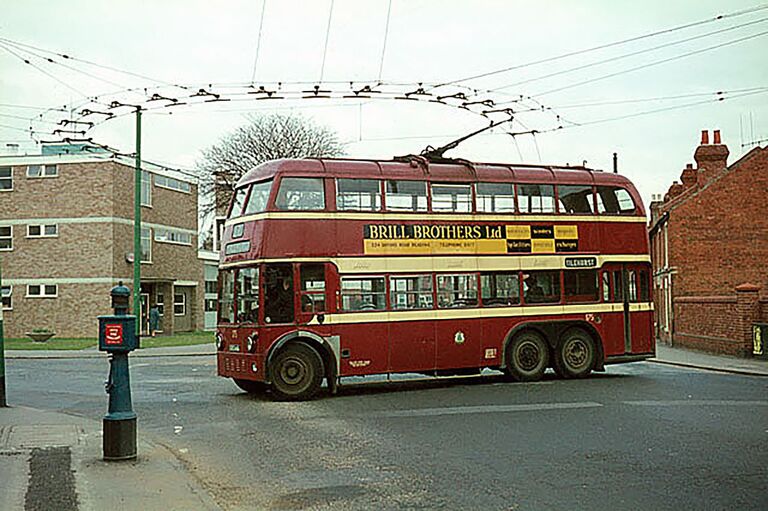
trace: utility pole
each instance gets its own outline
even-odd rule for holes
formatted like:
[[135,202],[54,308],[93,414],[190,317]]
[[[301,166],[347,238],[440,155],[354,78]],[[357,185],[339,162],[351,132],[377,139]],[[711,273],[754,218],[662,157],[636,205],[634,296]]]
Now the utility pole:
[[141,260],[141,197],[142,181],[141,158],[141,107],[137,107],[136,112],[136,121],[135,180],[134,203],[134,246],[133,277],[133,307],[136,318],[136,336],[139,337],[141,330],[141,302],[140,298]]
[[5,379],[5,362],[4,343],[3,320],[3,309],[1,297],[2,293],[2,265],[0,260],[0,407],[7,407]]

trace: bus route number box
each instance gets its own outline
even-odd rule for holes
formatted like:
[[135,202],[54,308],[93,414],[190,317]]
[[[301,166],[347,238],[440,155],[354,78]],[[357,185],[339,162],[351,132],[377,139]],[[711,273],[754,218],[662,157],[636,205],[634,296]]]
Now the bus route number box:
[[110,316],[99,316],[99,350],[110,352],[129,352],[139,348],[138,338],[135,333],[136,327],[136,317],[127,315],[112,315]]

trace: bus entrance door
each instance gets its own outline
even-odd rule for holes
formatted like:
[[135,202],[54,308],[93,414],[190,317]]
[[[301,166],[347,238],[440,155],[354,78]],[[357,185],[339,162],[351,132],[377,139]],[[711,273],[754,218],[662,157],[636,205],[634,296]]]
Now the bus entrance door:
[[611,304],[611,312],[606,313],[602,319],[604,334],[604,350],[606,356],[623,355],[631,349],[631,338],[629,308],[627,285],[626,264],[605,264],[602,271],[603,301]]

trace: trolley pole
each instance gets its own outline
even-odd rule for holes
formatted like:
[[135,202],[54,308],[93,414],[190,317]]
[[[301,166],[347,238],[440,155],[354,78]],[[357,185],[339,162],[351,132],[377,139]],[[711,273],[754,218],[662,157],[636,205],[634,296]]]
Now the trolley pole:
[[[5,362],[4,343],[3,320],[3,307],[0,299],[0,407],[7,407],[5,377]],[[0,296],[2,293],[2,263],[0,259]]]
[[137,318],[136,325],[136,336],[140,336],[141,326],[141,302],[140,298],[141,260],[141,195],[142,181],[141,158],[141,107],[137,107],[136,112],[136,123],[135,132],[136,136],[135,167],[134,215],[134,250],[133,273],[133,306],[134,314]]

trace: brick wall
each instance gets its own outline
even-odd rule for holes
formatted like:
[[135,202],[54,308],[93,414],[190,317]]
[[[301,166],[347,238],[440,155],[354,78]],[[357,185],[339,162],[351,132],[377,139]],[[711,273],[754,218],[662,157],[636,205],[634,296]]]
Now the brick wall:
[[688,297],[675,298],[673,306],[675,316],[675,331],[673,335],[673,343],[675,347],[691,348],[714,353],[734,355],[741,355],[741,344],[738,338],[739,333],[734,319],[737,313],[737,302],[736,295],[730,296]]

